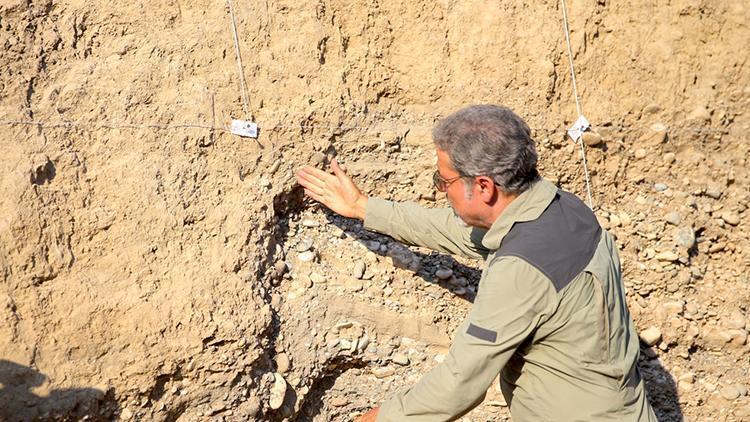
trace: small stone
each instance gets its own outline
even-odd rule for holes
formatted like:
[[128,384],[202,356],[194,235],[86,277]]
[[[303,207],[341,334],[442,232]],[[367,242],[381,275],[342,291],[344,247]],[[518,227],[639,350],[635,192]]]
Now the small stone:
[[688,120],[697,120],[705,122],[709,122],[711,118],[711,114],[707,107],[703,105],[698,105],[688,116]]
[[286,271],[287,270],[287,266],[285,262],[281,260],[277,261],[274,265],[274,269],[276,273],[277,277],[282,277]]
[[672,262],[676,261],[679,259],[679,255],[677,253],[670,251],[664,251],[666,252],[661,252],[656,254],[654,258],[659,261],[663,261]]
[[417,255],[407,248],[398,244],[392,244],[393,246],[388,249],[387,255],[391,258],[392,262],[395,267],[405,269],[416,272],[421,268],[421,260]]
[[279,168],[281,164],[281,160],[280,159],[276,159],[269,168],[269,174],[273,175]]
[[312,262],[316,257],[315,253],[311,251],[307,251],[300,253],[298,256],[299,261],[304,262]]
[[309,276],[310,281],[317,285],[320,284],[324,284],[327,282],[326,278],[322,275],[318,273],[314,272],[312,272]]
[[355,279],[353,278],[348,280],[345,284],[346,289],[352,292],[358,292],[362,290],[363,290],[364,286],[363,282],[359,279]]
[[727,400],[732,401],[740,397],[741,393],[736,387],[737,386],[728,386],[721,389],[719,395],[720,393],[721,397]]
[[676,226],[680,224],[681,220],[681,216],[680,213],[675,211],[676,212],[671,212],[665,215],[664,219],[666,222]]
[[275,359],[277,367],[277,373],[285,374],[290,368],[290,361],[288,355],[285,353],[280,353],[276,355]]
[[303,219],[301,224],[305,227],[310,228],[319,226],[319,223],[316,221],[312,219],[306,218],[308,219]]
[[702,336],[705,342],[707,348],[713,350],[720,350],[724,348],[726,344],[730,343],[732,340],[732,336],[729,332],[722,330],[717,327],[709,327],[703,332]]
[[374,376],[380,379],[388,377],[394,375],[395,371],[393,368],[389,367],[383,367],[379,368],[374,368],[370,371]]
[[684,374],[680,375],[679,380],[681,382],[683,382],[687,384],[693,384],[695,379],[695,375],[691,372],[689,372]]
[[366,270],[366,266],[364,262],[362,261],[357,261],[354,266],[352,272],[353,277],[357,279],[362,279],[364,275]]
[[609,222],[612,228],[613,227],[618,227],[623,223],[618,215],[613,213],[609,217]]
[[738,346],[744,346],[747,342],[748,336],[748,332],[743,329],[738,330],[728,330],[727,332],[731,337],[731,343]]
[[601,135],[595,132],[587,131],[582,134],[582,139],[585,145],[592,147],[599,145],[604,141]]
[[357,349],[360,353],[364,352],[370,343],[370,339],[368,335],[364,334],[359,340],[357,345]]
[[667,128],[664,124],[660,123],[656,123],[651,126],[649,134],[648,132],[641,141],[641,143],[648,145],[658,145],[666,141],[667,137]]
[[443,280],[449,279],[453,274],[453,272],[451,269],[439,268],[435,273],[435,275],[438,279]]
[[346,397],[340,396],[336,396],[330,400],[330,404],[335,407],[341,407],[346,406],[349,402],[349,401]]
[[287,384],[282,375],[278,373],[274,373],[274,382],[270,392],[269,405],[273,410],[279,409],[283,404],[286,393],[287,388]]
[[647,153],[646,149],[640,148],[634,152],[635,159],[642,159],[646,157],[648,153]]
[[727,325],[729,328],[741,330],[746,328],[746,321],[743,314],[738,310],[731,311],[732,312],[727,320]]
[[654,190],[658,192],[662,192],[667,190],[668,188],[668,186],[666,184],[662,183],[655,183],[654,186]]
[[330,230],[331,236],[335,239],[339,238],[337,239],[344,238],[345,236],[345,231],[342,229],[336,226],[332,226]]
[[670,152],[671,153],[668,153],[664,154],[662,158],[664,162],[670,164],[674,163],[676,159],[676,155],[675,154]]
[[694,231],[691,227],[684,227],[677,230],[674,235],[674,240],[677,245],[688,249],[692,248],[696,244],[696,239]]
[[656,344],[661,340],[662,336],[661,332],[656,326],[652,326],[641,332],[639,336],[642,342],[648,346],[652,346]]
[[391,357],[391,361],[395,363],[400,365],[405,366],[409,365],[410,362],[408,357],[404,354],[400,353],[396,353]]
[[379,241],[375,240],[370,240],[372,241],[367,241],[365,244],[366,246],[370,251],[377,252],[380,250],[381,244]]
[[340,340],[339,338],[338,344],[342,350],[350,350],[352,347],[353,342],[347,339],[341,338]]
[[296,248],[297,252],[303,252],[307,251],[311,249],[313,245],[313,240],[309,238],[302,238],[298,244]]
[[658,104],[652,103],[644,107],[643,112],[645,114],[652,114],[659,113],[657,112],[661,111],[661,107]]
[[132,411],[128,408],[127,407],[123,409],[120,414],[120,419],[123,420],[129,420],[131,419],[133,415]]
[[705,192],[706,196],[708,196],[714,199],[720,199],[723,193],[720,187],[716,185],[711,185],[706,188]]
[[740,219],[739,215],[733,212],[725,212],[720,215],[721,219],[726,223],[732,226],[736,226],[740,223]]
[[741,396],[747,396],[748,394],[748,389],[745,385],[741,384],[735,384],[735,388],[739,391]]

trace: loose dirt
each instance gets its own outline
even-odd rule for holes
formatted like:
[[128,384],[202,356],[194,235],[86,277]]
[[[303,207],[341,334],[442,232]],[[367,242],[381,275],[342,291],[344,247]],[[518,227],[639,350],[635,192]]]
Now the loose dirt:
[[[585,198],[579,148],[565,138],[565,130],[576,118],[559,5],[556,1],[370,1],[359,4],[337,0],[236,2],[234,6],[252,115],[261,128],[258,141],[228,134],[229,119],[244,117],[228,9],[225,1],[98,1],[5,0],[0,7],[0,355],[0,419],[187,420],[349,420],[411,384],[443,358],[455,328],[470,308],[480,263],[407,248],[305,200],[295,182],[294,170],[309,163],[323,167],[337,156],[367,194],[435,206],[447,205],[430,184],[435,158],[429,134],[434,121],[470,103],[496,103],[511,107],[533,127],[544,177]],[[620,244],[629,304],[643,341],[641,365],[652,403],[662,420],[750,420],[748,327],[750,315],[749,171],[750,89],[748,5],[741,1],[622,2],[578,0],[568,2],[574,54],[583,109],[599,136],[587,137],[595,211]],[[484,403],[463,418],[468,422],[511,418],[497,388],[492,386]]]

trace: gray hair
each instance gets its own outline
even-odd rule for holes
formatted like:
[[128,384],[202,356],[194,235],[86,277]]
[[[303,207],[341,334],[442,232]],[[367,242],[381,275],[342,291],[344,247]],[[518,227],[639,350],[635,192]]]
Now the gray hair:
[[493,105],[473,105],[460,110],[439,121],[432,133],[436,147],[446,152],[455,170],[463,177],[488,176],[505,194],[521,194],[540,178],[537,168],[537,152],[527,124],[509,108]]

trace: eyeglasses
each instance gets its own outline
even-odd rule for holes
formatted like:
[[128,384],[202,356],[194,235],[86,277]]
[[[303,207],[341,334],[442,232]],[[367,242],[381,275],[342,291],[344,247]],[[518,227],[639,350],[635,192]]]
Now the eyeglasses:
[[445,192],[450,185],[451,184],[462,177],[461,175],[455,177],[450,179],[446,179],[441,176],[438,170],[436,170],[433,175],[433,183],[436,189],[440,192]]

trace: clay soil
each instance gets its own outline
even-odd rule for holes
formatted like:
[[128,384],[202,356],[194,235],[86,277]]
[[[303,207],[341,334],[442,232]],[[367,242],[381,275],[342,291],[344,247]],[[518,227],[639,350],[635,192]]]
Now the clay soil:
[[[544,177],[586,198],[580,151],[564,134],[576,117],[559,1],[397,1],[283,0],[235,1],[234,9],[249,101],[244,108],[228,6],[224,0],[87,1],[4,0],[0,9],[0,420],[349,420],[415,382],[445,356],[453,332],[472,304],[480,263],[403,246],[303,199],[293,172],[305,163],[324,167],[337,156],[368,195],[443,207],[447,203],[430,185],[435,159],[429,132],[436,120],[467,104],[494,103],[511,107],[532,126]],[[572,44],[583,111],[595,129],[586,139],[595,213],[620,246],[630,309],[642,338],[641,367],[651,401],[661,420],[750,421],[750,349],[749,206],[750,6],[743,0],[610,1],[568,0]],[[491,386],[485,401],[462,420],[511,420],[498,388]],[[261,126],[258,140],[233,136],[227,128],[232,118],[252,118]]]

